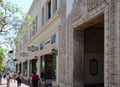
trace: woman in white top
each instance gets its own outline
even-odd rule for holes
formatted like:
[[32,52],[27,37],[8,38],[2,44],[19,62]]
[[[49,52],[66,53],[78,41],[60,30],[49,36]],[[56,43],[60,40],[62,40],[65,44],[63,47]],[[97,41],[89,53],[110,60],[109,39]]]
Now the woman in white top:
[[8,72],[6,75],[7,83],[7,87],[9,87],[10,83],[10,76]]

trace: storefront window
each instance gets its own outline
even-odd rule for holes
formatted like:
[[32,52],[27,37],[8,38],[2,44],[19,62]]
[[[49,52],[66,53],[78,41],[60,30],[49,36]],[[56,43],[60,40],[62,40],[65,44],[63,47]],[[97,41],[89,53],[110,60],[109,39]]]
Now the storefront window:
[[41,59],[41,70],[45,71],[45,57],[42,56]]
[[26,76],[27,76],[27,62],[24,62],[23,65],[23,75]]
[[47,55],[41,56],[41,71],[45,71],[46,75],[46,77],[44,78],[49,79],[56,80],[56,55],[54,55],[50,54],[52,55]]

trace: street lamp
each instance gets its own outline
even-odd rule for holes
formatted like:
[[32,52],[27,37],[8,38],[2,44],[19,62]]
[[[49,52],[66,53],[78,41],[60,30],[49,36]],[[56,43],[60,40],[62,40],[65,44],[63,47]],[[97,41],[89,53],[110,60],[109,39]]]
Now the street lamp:
[[17,61],[19,59],[13,59],[13,61]]
[[52,54],[55,55],[57,55],[58,54],[58,50],[54,48],[52,50]]
[[13,50],[10,50],[9,52],[10,54],[13,53]]

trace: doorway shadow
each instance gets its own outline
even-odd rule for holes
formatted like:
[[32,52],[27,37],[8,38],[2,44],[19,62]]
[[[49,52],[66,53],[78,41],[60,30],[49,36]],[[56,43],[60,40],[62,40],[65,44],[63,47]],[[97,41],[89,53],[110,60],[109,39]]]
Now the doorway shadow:
[[101,84],[85,84],[85,86],[83,87],[104,87],[104,83],[99,83]]

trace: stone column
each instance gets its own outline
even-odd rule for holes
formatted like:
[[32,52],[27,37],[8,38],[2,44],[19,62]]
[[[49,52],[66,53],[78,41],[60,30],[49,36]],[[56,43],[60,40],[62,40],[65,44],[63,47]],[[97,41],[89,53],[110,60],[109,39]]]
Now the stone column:
[[28,60],[27,65],[27,76],[29,79],[29,63],[30,63],[28,59],[27,62]]
[[108,54],[109,48],[108,49],[109,44],[108,46],[109,42],[109,37],[108,39],[109,35],[108,37],[109,34],[108,29],[109,29],[108,24],[109,26],[108,15],[108,4],[105,9],[104,16],[104,23],[105,21],[104,25],[105,23],[104,28],[104,86],[107,87],[108,87],[109,82],[107,81],[109,81],[108,78],[109,74],[108,76],[109,71],[108,66],[109,68],[109,62],[108,64],[109,58],[108,56],[109,52]]
[[56,82],[59,83],[59,59],[58,61],[59,58],[57,54],[56,59]]
[[23,68],[24,70],[23,66],[23,62],[21,62],[21,72],[23,75]]
[[117,72],[117,62],[116,62],[118,53],[117,46],[118,46],[117,43],[117,39],[118,41],[117,36],[117,31],[118,33],[116,26],[120,26],[118,25],[116,25],[116,1],[118,0],[109,0],[108,7],[105,12],[106,12],[105,15],[105,41],[104,39],[105,43],[105,87],[117,87],[117,75],[118,77]]
[[67,55],[66,62],[67,60],[66,69],[66,87],[74,87],[73,84],[73,75],[74,67],[73,69],[74,64],[73,60],[74,62],[73,51],[74,47],[73,43],[74,45],[74,41],[73,37],[74,39],[73,34],[74,36],[73,32],[73,28],[72,28],[70,23],[69,22],[68,20],[67,22],[68,26],[66,31],[67,33],[67,43],[66,41],[67,46],[66,53],[67,51]]
[[117,67],[117,76],[116,80],[117,86],[118,87],[120,86],[120,0],[116,0],[116,26],[115,24],[117,31],[117,48],[116,46],[117,51],[116,55],[117,55],[116,63]]
[[39,61],[38,65],[39,71],[39,78],[41,75],[41,56],[40,55],[38,61]]
[[37,73],[40,77],[40,59],[38,55],[37,64]]
[[83,31],[82,30],[80,31],[75,31],[74,29],[74,45],[73,54],[74,52],[73,56],[74,60],[73,61],[73,87],[84,87],[83,82],[83,76],[84,78],[83,71],[83,66],[84,62],[83,61],[84,56],[83,52],[84,54],[83,50],[84,46],[83,35]]
[[59,56],[59,63],[60,61],[59,66],[59,87],[65,87],[66,83],[66,76],[65,78],[66,74],[66,19],[65,21],[66,17],[66,3],[65,2],[67,1],[63,0],[60,0],[61,8],[60,7],[61,13],[60,12],[61,21],[62,21],[60,26],[59,33],[59,54],[58,52]]

